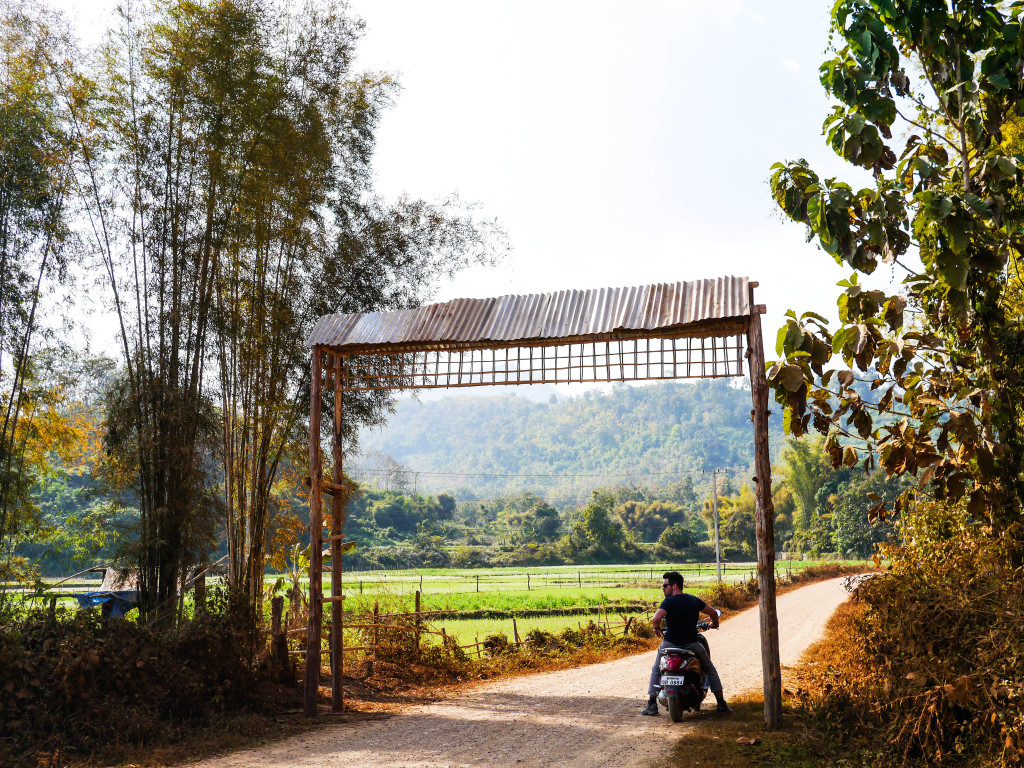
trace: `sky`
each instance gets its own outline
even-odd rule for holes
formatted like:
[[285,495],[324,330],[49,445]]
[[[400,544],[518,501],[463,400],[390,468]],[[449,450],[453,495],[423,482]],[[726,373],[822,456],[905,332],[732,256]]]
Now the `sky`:
[[[378,190],[390,198],[403,193],[435,201],[457,194],[483,217],[496,218],[508,235],[511,251],[498,267],[472,267],[437,289],[435,300],[674,282],[736,275],[760,282],[754,299],[765,306],[766,357],[774,357],[774,336],[787,308],[835,317],[836,282],[851,273],[804,239],[804,228],[783,218],[772,201],[768,182],[773,162],[804,157],[824,176],[838,176],[856,184],[867,181],[826,148],[820,129],[829,106],[816,74],[827,54],[829,2],[726,0],[622,3],[590,0],[352,0],[350,12],[366,21],[356,66],[396,74],[402,89],[380,125],[375,163]],[[112,5],[108,0],[62,1],[88,42]],[[883,266],[872,282],[887,284],[894,276]]]
[[768,183],[772,162],[805,157],[826,175],[850,174],[824,144],[820,126],[829,108],[816,75],[828,41],[828,2],[717,2],[488,2],[377,0],[353,3],[353,10],[367,21],[359,64],[396,73],[403,89],[381,126],[376,164],[381,191],[438,198],[455,191],[501,221],[514,250],[501,267],[470,269],[438,291],[438,300],[746,275],[760,283],[755,300],[768,306],[766,329],[777,329],[787,308],[835,315],[835,283],[850,273],[805,240],[802,226],[783,220],[771,198]]

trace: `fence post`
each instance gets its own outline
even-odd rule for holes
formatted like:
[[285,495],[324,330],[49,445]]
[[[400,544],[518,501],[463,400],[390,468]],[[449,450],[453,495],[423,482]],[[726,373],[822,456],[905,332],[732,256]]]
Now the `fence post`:
[[284,603],[283,595],[272,598],[271,605],[272,610],[271,617],[271,665],[277,679],[280,683],[290,682],[290,669],[285,631],[282,626],[282,618]]
[[578,571],[578,580],[579,588],[582,588],[581,572]]
[[530,574],[528,573],[526,574],[527,580],[527,590],[529,591],[531,590],[530,583]]
[[421,593],[418,589],[415,593],[415,650],[417,657],[420,653],[421,635]]
[[369,667],[369,674],[373,676],[377,658],[379,637],[378,634],[379,612],[379,601],[375,601],[373,610],[372,647],[372,655]]
[[206,604],[206,575],[203,571],[196,579],[194,586],[194,616],[197,617],[205,612]]
[[513,616],[512,622],[513,626],[514,639],[517,646],[521,646],[521,642],[517,627],[516,620]]
[[423,578],[422,574],[420,574],[419,579],[419,591],[422,592],[423,590]]

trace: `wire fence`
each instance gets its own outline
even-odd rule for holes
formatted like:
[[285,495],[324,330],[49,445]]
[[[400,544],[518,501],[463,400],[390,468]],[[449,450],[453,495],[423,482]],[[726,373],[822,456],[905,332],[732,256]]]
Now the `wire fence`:
[[[525,569],[521,571],[482,571],[478,573],[467,571],[451,574],[424,572],[412,570],[346,572],[342,578],[345,592],[358,594],[384,592],[400,594],[418,591],[422,594],[464,593],[498,591],[535,591],[557,589],[606,589],[626,587],[646,588],[659,585],[663,573],[670,570],[680,571],[688,583],[714,583],[719,579],[715,563],[618,568],[598,571],[586,569]],[[757,563],[722,563],[721,580],[727,584],[756,578]],[[811,564],[780,561],[776,564],[776,573],[799,571]]]

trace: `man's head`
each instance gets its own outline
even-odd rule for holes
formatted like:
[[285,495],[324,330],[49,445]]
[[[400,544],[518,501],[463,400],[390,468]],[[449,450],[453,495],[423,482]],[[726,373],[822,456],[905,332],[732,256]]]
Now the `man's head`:
[[676,594],[682,591],[684,584],[684,578],[678,571],[667,572],[662,576],[663,584],[663,592],[667,595]]

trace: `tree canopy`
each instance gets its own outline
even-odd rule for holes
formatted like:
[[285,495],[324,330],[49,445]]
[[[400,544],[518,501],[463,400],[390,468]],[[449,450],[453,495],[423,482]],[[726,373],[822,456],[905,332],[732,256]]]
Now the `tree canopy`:
[[[771,188],[779,207],[833,258],[854,271],[839,286],[839,328],[833,333],[819,314],[790,312],[776,342],[779,359],[769,367],[769,379],[784,410],[786,432],[800,436],[812,426],[826,436],[825,446],[835,466],[879,463],[889,475],[916,475],[918,493],[941,500],[963,500],[972,515],[990,525],[1017,563],[1024,558],[1024,534],[1020,512],[1024,494],[1024,432],[1022,426],[1020,315],[1010,298],[1020,292],[1017,262],[1024,246],[1018,202],[1024,158],[1007,148],[1007,128],[1019,120],[1024,104],[1021,8],[1014,4],[905,0],[839,0],[832,9],[833,56],[820,67],[820,81],[835,104],[824,125],[827,142],[840,157],[871,174],[872,184],[862,187],[819,175],[804,159],[773,165]],[[865,288],[859,276],[873,273],[883,263],[905,275],[899,292]],[[908,509],[907,493],[888,504],[875,493],[871,517]],[[881,393],[873,403],[857,388],[860,381]]]

